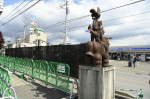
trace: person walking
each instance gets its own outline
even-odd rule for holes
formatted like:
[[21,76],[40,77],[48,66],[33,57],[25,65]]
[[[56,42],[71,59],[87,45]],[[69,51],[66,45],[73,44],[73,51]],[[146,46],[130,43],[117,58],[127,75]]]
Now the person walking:
[[134,54],[133,59],[133,63],[135,69],[135,64],[137,60],[136,56]]

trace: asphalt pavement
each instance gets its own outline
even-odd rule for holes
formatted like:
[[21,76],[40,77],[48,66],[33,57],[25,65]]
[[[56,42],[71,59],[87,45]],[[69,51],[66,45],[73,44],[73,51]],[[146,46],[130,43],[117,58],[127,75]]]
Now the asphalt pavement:
[[115,67],[116,72],[119,72],[132,74],[144,76],[146,76],[150,77],[150,61],[149,63],[147,62],[136,62],[136,66],[134,68],[133,64],[132,67],[129,67],[128,65],[128,61],[124,61],[110,60],[109,63],[110,61],[110,65],[116,66]]
[[17,95],[17,99],[62,99],[66,97],[67,96],[69,95],[67,94],[66,93],[55,88],[49,85],[47,87],[46,84],[38,80],[35,80],[35,82],[27,82],[27,80],[26,79],[22,79],[20,78],[20,74],[18,73],[14,73],[16,74],[11,74],[12,78],[12,87],[15,88],[16,93]]
[[115,66],[116,69],[114,70],[116,71],[115,74],[115,88],[116,90],[123,89],[129,89],[138,90],[136,91],[124,91],[128,93],[129,93],[134,96],[138,96],[137,95],[140,89],[144,89],[143,90],[144,99],[150,99],[150,87],[149,83],[150,77],[150,64],[147,62],[138,62],[135,68],[133,67],[135,66],[129,67],[128,65],[128,61],[122,61],[110,60],[110,64],[114,66]]
[[[144,99],[150,99],[150,86],[148,83],[150,79],[150,64],[146,62],[138,62],[135,68],[132,66],[133,67],[128,67],[128,61],[122,61],[110,60],[110,65],[116,66],[115,67],[115,72],[116,70],[115,77],[115,87],[117,90],[120,89],[137,89],[135,90],[143,89],[144,91]],[[15,73],[17,74],[12,74],[12,87],[14,87],[16,91],[16,93],[18,97],[18,99],[62,99],[68,96],[69,95],[51,86],[46,86],[44,83],[37,80],[36,79],[34,83],[30,83],[25,79],[20,79],[20,74],[19,74]],[[128,92],[135,96],[137,95],[137,92]],[[71,87],[71,84],[70,85]]]

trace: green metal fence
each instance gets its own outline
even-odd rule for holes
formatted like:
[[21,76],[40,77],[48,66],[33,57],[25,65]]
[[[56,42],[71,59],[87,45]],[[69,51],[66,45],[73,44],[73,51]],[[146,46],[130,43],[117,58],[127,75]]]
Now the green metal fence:
[[[0,67],[0,94],[2,95],[4,92],[6,88],[8,88],[11,82],[11,77],[10,72],[1,66]],[[11,90],[9,90],[8,92],[7,90],[6,96],[10,96],[11,94]]]
[[23,70],[24,74],[25,74],[32,77],[33,73],[32,71],[33,69],[33,60],[28,59],[24,59],[23,64],[24,69]]
[[[52,74],[54,74],[55,74],[56,81],[55,79],[56,82],[55,82],[57,86],[58,87],[66,91],[69,91],[65,89],[69,88],[69,82],[70,68],[68,65],[68,64],[54,62],[50,62],[47,64],[50,64],[48,65],[52,67],[49,67],[49,76],[52,76],[50,75],[52,71],[53,72],[56,72]],[[48,82],[52,82],[54,80],[52,79],[50,80],[49,78]],[[54,79],[54,76],[52,75],[53,77]]]
[[5,57],[0,56],[0,64],[4,65],[3,66],[8,68],[9,69],[13,69],[11,70],[17,71],[21,73],[25,73],[24,74],[36,79],[40,80],[46,83],[47,84],[53,85],[54,87],[58,88],[67,92],[69,92],[69,82],[70,72],[70,68],[67,64],[54,62],[49,62],[41,60],[22,59],[22,58]]

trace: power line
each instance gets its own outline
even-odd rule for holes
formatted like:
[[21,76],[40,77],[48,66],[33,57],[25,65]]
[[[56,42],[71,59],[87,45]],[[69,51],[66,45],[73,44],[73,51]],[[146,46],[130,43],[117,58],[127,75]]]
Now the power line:
[[[133,23],[146,21],[150,21],[150,19],[143,19],[141,20],[131,21],[129,22],[119,23],[111,25],[105,26],[106,27],[117,25],[126,24]],[[68,32],[70,32],[70,30],[76,31],[73,29],[84,27],[90,25],[88,24],[85,25],[83,25],[76,27],[68,28]]]
[[[12,30],[16,29],[14,30],[18,29],[19,31],[20,27],[19,30],[17,26],[17,28],[14,28],[14,25],[10,25],[12,26],[7,28],[10,28],[10,31],[14,31]],[[20,17],[20,21],[21,20],[24,18]],[[30,3],[31,1],[26,4],[26,5]],[[19,20],[18,17],[17,20]],[[26,6],[22,7],[23,8]],[[19,27],[21,26],[20,24]],[[32,1],[33,1],[34,0],[32,0]],[[23,10],[23,9],[22,8],[22,10]]]
[[8,23],[16,18],[28,10],[41,1],[43,0],[38,0],[38,1],[23,11],[9,20],[1,25],[0,27]]
[[103,22],[115,20],[124,18],[131,17],[144,14],[150,13],[150,11],[146,11],[146,12],[139,13],[130,15],[129,16],[117,17],[119,18],[114,18],[107,20],[103,21]]
[[[133,14],[131,15],[119,17],[106,20],[102,21],[105,22],[115,20],[124,18],[131,17],[144,14],[150,13],[150,11],[145,11],[145,12]],[[90,24],[85,24],[87,25],[77,26],[79,27],[75,27],[73,28],[83,27],[88,25]],[[61,22],[59,25],[64,23],[65,22]],[[54,26],[58,23],[51,25]],[[67,29],[72,29],[70,28],[69,28]],[[62,31],[61,31],[59,32],[64,32]],[[55,33],[57,33],[56,31]],[[72,21],[73,21],[73,20],[72,19]]]
[[[30,2],[34,0],[31,0],[31,1],[27,3],[22,7],[14,14],[13,14],[11,17],[7,18],[7,20],[14,16],[16,14],[23,8],[24,8],[30,3],[32,3]],[[13,26],[9,27],[10,31],[12,31],[15,29],[14,26],[16,25],[11,25]],[[22,26],[20,26],[20,25],[16,27],[18,28]],[[25,1],[27,0],[23,0]],[[20,18],[21,20],[21,17]],[[13,30],[12,30],[12,29],[13,29]]]
[[[15,25],[11,25],[12,26],[8,27],[10,32],[11,31],[15,31],[13,30],[17,28],[14,28]],[[22,7],[19,9],[22,10],[22,8],[26,7],[29,3],[32,3],[30,2],[34,0],[31,0],[31,1],[27,3]],[[20,29],[20,26],[22,29],[21,25],[19,25],[16,27]],[[13,17],[16,13],[17,15],[17,12],[19,12],[19,10],[14,14],[13,13]],[[8,20],[10,18],[9,16]],[[18,15],[19,15],[19,14],[18,13]],[[20,18],[21,20],[21,17]],[[1,26],[0,25],[0,27],[1,27]],[[7,28],[7,30],[8,30],[8,29]]]
[[[102,21],[105,22],[115,20],[124,18],[131,17],[144,14],[150,13],[150,11],[145,11],[145,12],[133,14],[132,15],[124,16],[116,18],[114,18]],[[77,28],[87,26],[90,24],[88,24],[84,25],[75,27],[72,27],[74,28]],[[61,32],[65,32],[63,31],[58,31]],[[72,29],[72,28],[68,28],[68,29]],[[55,33],[57,33],[56,31]]]
[[[71,22],[75,20],[81,19],[84,18],[86,16],[78,17],[78,18],[71,19],[66,22]],[[63,21],[53,24],[51,27],[57,26],[58,24],[61,25],[61,24],[64,24],[64,21]],[[112,8],[107,10],[107,11],[113,10],[119,8],[119,7],[123,7],[123,6],[119,6],[119,7]],[[102,13],[102,12],[106,12],[106,10],[101,12]],[[144,1],[144,0],[140,0],[140,1]],[[134,1],[132,4],[135,3]],[[89,14],[88,16],[90,16]],[[87,18],[87,15],[86,15]],[[139,2],[139,1],[138,2]],[[137,3],[137,2],[136,2]],[[127,5],[127,4],[126,4]],[[130,4],[131,5],[131,4]],[[124,5],[125,6],[125,5]],[[49,27],[48,28],[49,28]]]
[[24,8],[30,3],[32,3],[30,2],[34,0],[32,0],[29,2],[17,11],[15,12],[17,13],[15,13],[11,16],[6,19],[8,20],[15,15],[23,8]]
[[[45,7],[44,5],[43,7],[39,7],[40,8],[40,10],[37,10],[33,12],[37,14],[37,11],[38,13],[42,14],[43,12],[42,11],[44,6]],[[50,1],[52,1],[52,0],[49,0],[48,3],[46,5],[48,5],[48,6],[53,6],[55,3],[57,3],[57,2],[54,2],[51,4],[51,2]],[[31,12],[29,12],[27,17],[31,16],[31,14],[34,14]],[[14,29],[13,26],[12,27],[11,29]],[[31,9],[30,10],[31,10]],[[15,29],[16,29],[16,28]]]
[[[53,6],[55,5],[54,4],[56,4],[60,1],[56,1],[58,2],[55,2],[52,4],[50,4],[51,2],[48,4],[46,5],[52,6],[56,7],[57,8],[56,6],[60,6],[58,5]],[[40,14],[42,14],[41,12]]]
[[54,35],[55,36],[57,34],[57,35],[61,33],[59,31],[59,33],[52,34],[47,36],[48,37],[50,37]]
[[[137,1],[130,3],[120,6],[112,8],[107,10],[101,11],[101,13],[113,10],[127,6],[135,4],[146,0],[140,0],[138,1]],[[60,21],[62,22],[58,22],[49,26],[42,28],[45,29],[55,26],[61,25],[65,23],[65,21]],[[84,16],[79,17],[72,19],[66,21],[69,22],[70,22],[80,19],[91,16],[92,15],[86,15]]]
[[6,17],[5,17],[1,20],[4,20],[10,15],[18,8],[27,0],[25,0],[23,1],[16,7],[8,14],[7,13]]
[[127,4],[113,8],[103,11],[100,13],[105,12],[116,9],[120,8],[131,5],[144,1],[146,0],[140,0]]
[[[14,30],[20,32],[18,31],[22,28],[23,29],[20,24],[19,26],[18,24],[17,28],[13,28],[15,27],[15,25],[11,25],[11,27],[7,27],[10,28],[9,31],[14,31]],[[52,2],[54,3],[50,2],[53,0],[48,0],[50,1],[47,1],[46,5],[49,6],[54,6],[55,3],[55,5],[58,4],[58,0],[57,2]],[[40,8],[41,11],[38,10],[34,11],[35,14],[39,14],[38,13],[42,14],[43,12],[42,13],[43,7],[46,7],[44,6],[40,7],[37,8]],[[28,16],[30,16],[31,11],[30,13],[29,11]],[[41,5],[41,3],[37,4],[40,5]],[[17,20],[19,20],[18,18]],[[35,6],[34,5],[34,7],[35,7]],[[30,8],[30,10],[31,10],[31,9]],[[36,12],[37,13],[35,13],[35,12]],[[32,12],[32,14],[33,14],[33,13]],[[21,28],[18,28],[19,27]],[[7,30],[8,30],[9,29],[7,29]],[[18,30],[16,30],[16,29],[17,29]],[[15,32],[15,33],[16,33],[17,32]]]
[[[60,25],[65,24],[65,21],[60,21],[62,22],[58,22],[47,27],[42,28],[44,29],[48,29],[47,28]],[[76,3],[83,0],[79,0],[77,1],[76,1],[73,3],[68,4],[68,6],[72,4]],[[71,21],[67,20],[67,24],[69,22],[75,21],[73,20],[69,20]],[[61,6],[62,6],[62,5],[61,4]]]
[[[139,20],[127,22],[121,23],[110,25],[108,26],[118,25],[131,23],[141,22],[146,21],[150,21],[150,19],[141,19],[143,20]],[[107,25],[106,27],[108,27]]]

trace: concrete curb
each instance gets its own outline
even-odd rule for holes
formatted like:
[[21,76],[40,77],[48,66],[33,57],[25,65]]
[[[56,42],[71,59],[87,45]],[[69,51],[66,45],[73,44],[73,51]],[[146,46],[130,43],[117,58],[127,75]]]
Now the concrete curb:
[[121,91],[115,91],[115,98],[120,99],[133,99],[136,98],[132,95],[128,93]]

